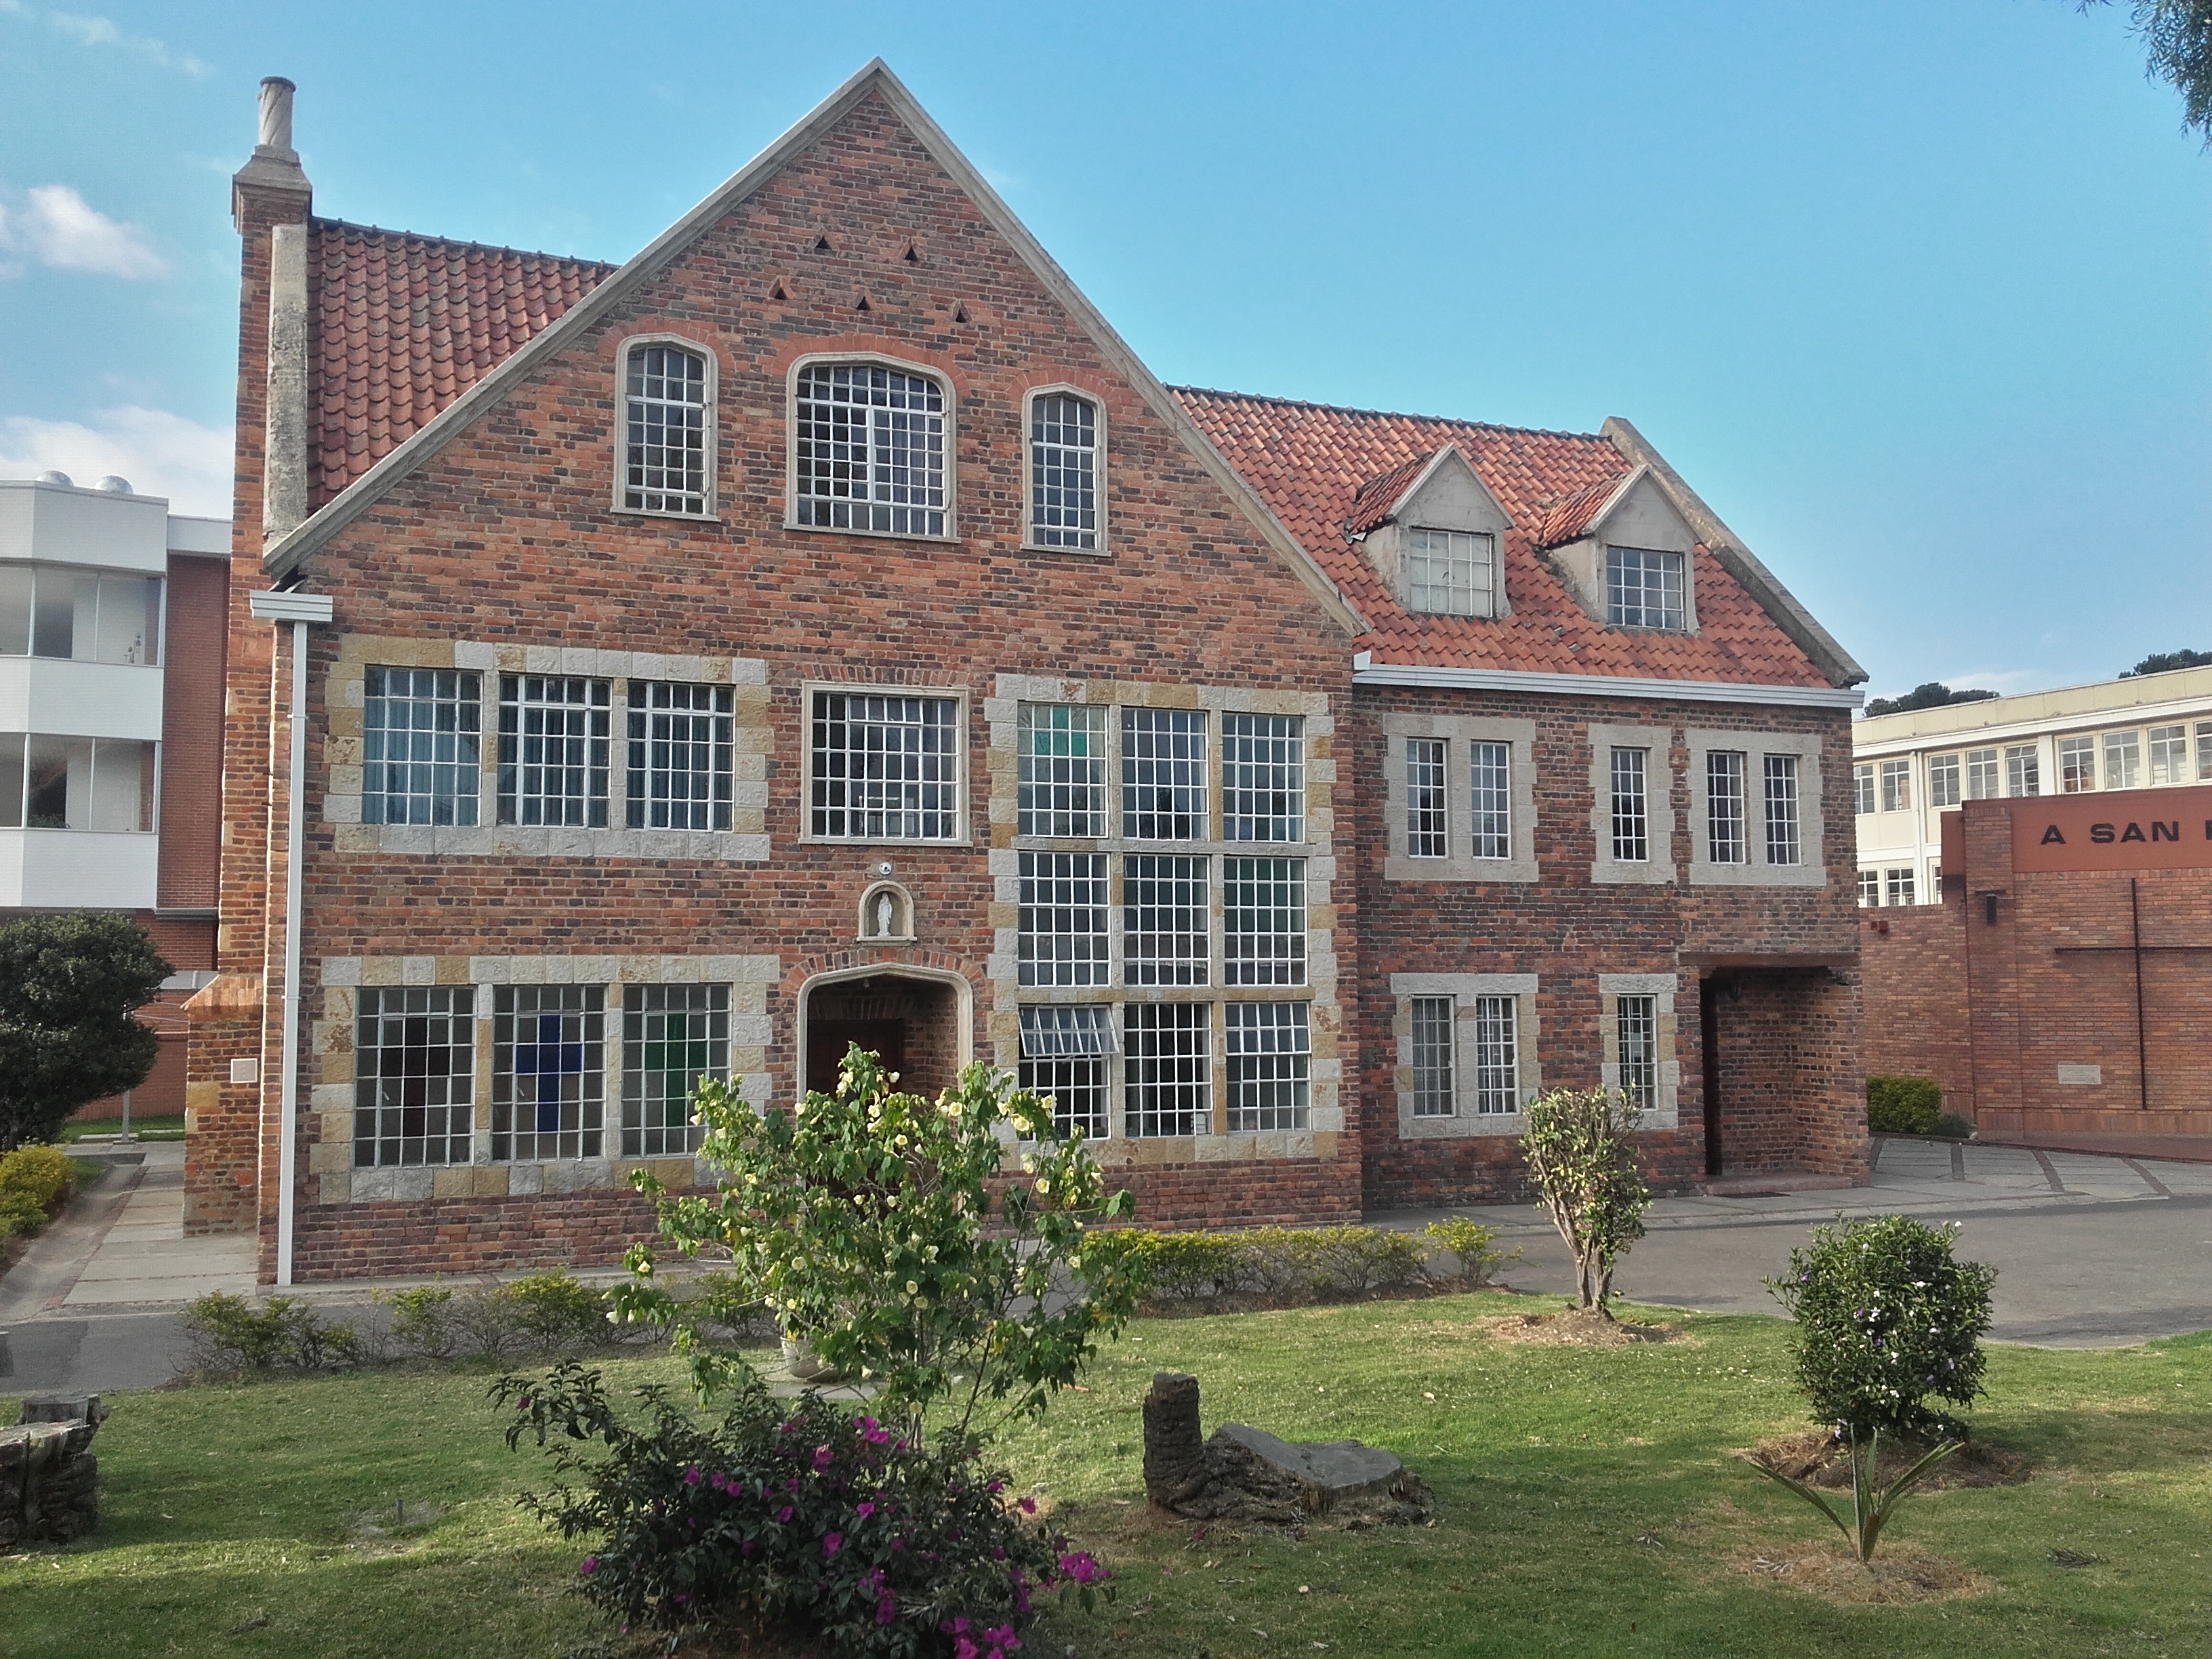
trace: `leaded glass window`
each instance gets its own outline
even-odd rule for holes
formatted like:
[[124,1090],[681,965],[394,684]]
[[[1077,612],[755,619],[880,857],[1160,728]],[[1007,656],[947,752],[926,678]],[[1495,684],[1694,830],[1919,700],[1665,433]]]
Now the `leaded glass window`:
[[811,365],[801,372],[797,386],[795,449],[797,522],[805,526],[936,537],[948,533],[945,393],[936,380],[898,369],[861,363]]
[[1511,1114],[1521,1110],[1518,1069],[1518,998],[1510,994],[1477,996],[1472,1011],[1475,1111],[1486,1115]]
[[1650,860],[1648,799],[1646,792],[1646,763],[1648,751],[1640,748],[1613,748],[1610,756],[1612,844],[1614,861],[1642,863]]
[[1037,396],[1030,403],[1031,532],[1035,545],[1093,550],[1098,544],[1097,410],[1091,402],[1063,392]]
[[1414,1116],[1446,1117],[1455,1115],[1455,1006],[1451,996],[1411,998],[1412,1110]]
[[1302,716],[1226,713],[1222,715],[1223,836],[1225,840],[1290,842],[1303,841],[1305,777]]
[[730,988],[720,984],[629,984],[623,992],[622,1155],[631,1158],[685,1156],[697,1151],[703,1131],[693,1117],[692,1093],[702,1079],[727,1078],[730,1066]]
[[1470,793],[1474,857],[1504,860],[1511,857],[1510,745],[1504,742],[1478,741],[1470,744]]
[[1232,1132],[1275,1132],[1308,1128],[1311,1043],[1308,1004],[1297,1002],[1230,1003],[1224,1006],[1228,1094],[1228,1128]]
[[1105,854],[1024,852],[1018,854],[1019,898],[1017,939],[1018,983],[1024,986],[1102,986],[1109,982],[1109,894],[1108,860]]
[[1306,983],[1305,860],[1302,859],[1229,857],[1224,860],[1223,885],[1224,983],[1233,986],[1296,986]]
[[466,671],[372,666],[366,670],[364,688],[362,822],[369,823],[475,825],[478,821],[481,756],[480,676]]
[[1707,822],[1709,860],[1715,864],[1741,864],[1748,861],[1746,755],[1741,751],[1714,750],[1707,753]]
[[951,699],[817,691],[813,708],[811,833],[824,838],[949,840],[958,834],[958,702]]
[[1131,839],[1198,841],[1207,836],[1206,716],[1202,711],[1126,708],[1122,710],[1122,833]]
[[473,1083],[475,1075],[474,991],[467,987],[362,988],[358,994],[355,1057],[356,1097],[353,1162],[357,1168],[466,1164],[471,1159]]
[[1133,986],[1193,986],[1210,983],[1208,859],[1203,856],[1131,855],[1125,861],[1123,901],[1124,969],[1127,983]]
[[1764,794],[1766,860],[1770,866],[1796,866],[1802,861],[1799,801],[1798,756],[1770,754],[1764,757]]
[[1608,621],[1612,625],[1680,631],[1685,625],[1683,580],[1684,555],[1680,552],[1620,548],[1607,548]]
[[495,988],[492,1155],[495,1162],[597,1158],[604,1154],[603,1115],[605,1086],[604,989],[599,986],[528,985]]
[[1212,1133],[1211,1077],[1211,1005],[1206,1003],[1134,1002],[1124,1005],[1125,1092],[1125,1133],[1133,1137],[1187,1137]]
[[1105,834],[1106,779],[1105,708],[1096,705],[1024,704],[1019,710],[1018,730],[1018,833],[1025,836],[1097,838]]
[[1620,1089],[1632,1106],[1642,1111],[1650,1111],[1656,1104],[1658,1077],[1657,1016],[1656,996],[1648,994],[1618,995],[1615,1012]]
[[707,369],[703,356],[666,345],[641,345],[629,350],[627,384],[627,441],[623,503],[629,510],[702,515],[708,511],[706,402]]
[[502,824],[605,828],[608,825],[608,778],[610,761],[611,684],[607,680],[567,677],[505,674],[501,677],[499,752],[499,820]]
[[630,828],[726,830],[732,826],[733,731],[733,691],[731,686],[633,680],[629,685],[627,823]]
[[1493,609],[1495,538],[1491,534],[1409,527],[1404,532],[1407,608],[1416,612],[1486,617]]
[[1407,741],[1407,855],[1415,858],[1443,858],[1449,855],[1449,821],[1447,785],[1447,742],[1441,738],[1413,738]]

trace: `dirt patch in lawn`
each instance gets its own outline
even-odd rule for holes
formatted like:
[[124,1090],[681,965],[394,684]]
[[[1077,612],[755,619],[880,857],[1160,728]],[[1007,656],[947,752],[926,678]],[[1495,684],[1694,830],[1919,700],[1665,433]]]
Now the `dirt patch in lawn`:
[[1673,1340],[1685,1334],[1680,1326],[1621,1322],[1577,1309],[1557,1312],[1517,1315],[1483,1319],[1475,1322],[1498,1340],[1534,1345],[1614,1347]]
[[[1824,1489],[1849,1491],[1853,1482],[1848,1452],[1827,1431],[1816,1428],[1769,1438],[1738,1455],[1788,1476]],[[1973,1440],[1935,1468],[1916,1490],[1932,1491],[2020,1485],[2032,1478],[2034,1468],[2026,1456],[1984,1440]],[[1876,1483],[1885,1486],[1902,1474],[1929,1449],[1925,1445],[1884,1441],[1875,1468]]]
[[1734,1571],[1779,1584],[1838,1605],[1880,1604],[1906,1605],[1978,1597],[1998,1589],[1997,1582],[1949,1558],[1895,1545],[1884,1547],[1871,1564],[1863,1564],[1841,1544],[1813,1546],[1769,1544],[1763,1547],[1745,1547],[1725,1559]]

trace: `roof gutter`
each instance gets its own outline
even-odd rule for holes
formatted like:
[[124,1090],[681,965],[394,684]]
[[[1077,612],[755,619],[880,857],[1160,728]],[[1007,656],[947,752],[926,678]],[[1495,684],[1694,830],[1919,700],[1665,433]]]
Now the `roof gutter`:
[[1375,663],[1370,652],[1354,654],[1352,683],[1359,686],[1518,692],[1549,696],[1589,696],[1850,710],[1861,706],[1864,694],[1851,689],[1577,674]]

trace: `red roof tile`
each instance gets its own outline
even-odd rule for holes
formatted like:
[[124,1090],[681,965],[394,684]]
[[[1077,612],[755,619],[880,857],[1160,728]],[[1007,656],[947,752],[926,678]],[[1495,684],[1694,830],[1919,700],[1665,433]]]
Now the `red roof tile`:
[[[1613,629],[1591,620],[1538,549],[1537,536],[1583,511],[1583,525],[1632,468],[1605,437],[1509,428],[1464,421],[1369,411],[1197,388],[1171,388],[1185,409],[1374,627],[1357,642],[1380,663],[1813,686],[1829,682],[1759,604],[1701,546],[1694,556],[1693,581],[1699,632],[1694,635]],[[1496,620],[1442,617],[1407,612],[1345,528],[1371,515],[1374,523],[1410,480],[1419,465],[1447,443],[1456,444],[1512,520],[1501,556],[1510,615]]]
[[1557,547],[1580,538],[1621,486],[1621,477],[1607,478],[1565,497],[1547,508],[1530,528],[1532,544],[1542,550]]
[[1355,495],[1351,513],[1343,529],[1347,537],[1363,536],[1386,521],[1395,501],[1414,482],[1432,456],[1420,453],[1363,484]]
[[325,504],[536,333],[557,319],[616,268],[606,264],[428,237],[316,218],[310,238],[311,328],[308,446],[312,508]]

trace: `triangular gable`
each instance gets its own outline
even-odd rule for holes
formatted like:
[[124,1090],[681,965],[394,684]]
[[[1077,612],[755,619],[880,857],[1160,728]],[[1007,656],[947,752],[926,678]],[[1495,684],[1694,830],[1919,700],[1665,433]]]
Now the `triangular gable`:
[[599,324],[641,286],[820,138],[871,93],[878,93],[933,161],[947,173],[1049,294],[1225,493],[1329,614],[1348,634],[1364,633],[1368,625],[1327,574],[1071,280],[878,57],[868,64],[819,106],[556,321],[536,335],[326,505],[264,550],[264,568],[274,578],[289,573],[480,416],[502,401],[541,365]]
[[1648,477],[1648,468],[1638,465],[1620,478],[1589,486],[1547,507],[1532,537],[1532,545],[1545,550],[1578,540],[1597,532],[1606,520],[1625,502],[1637,484]]

